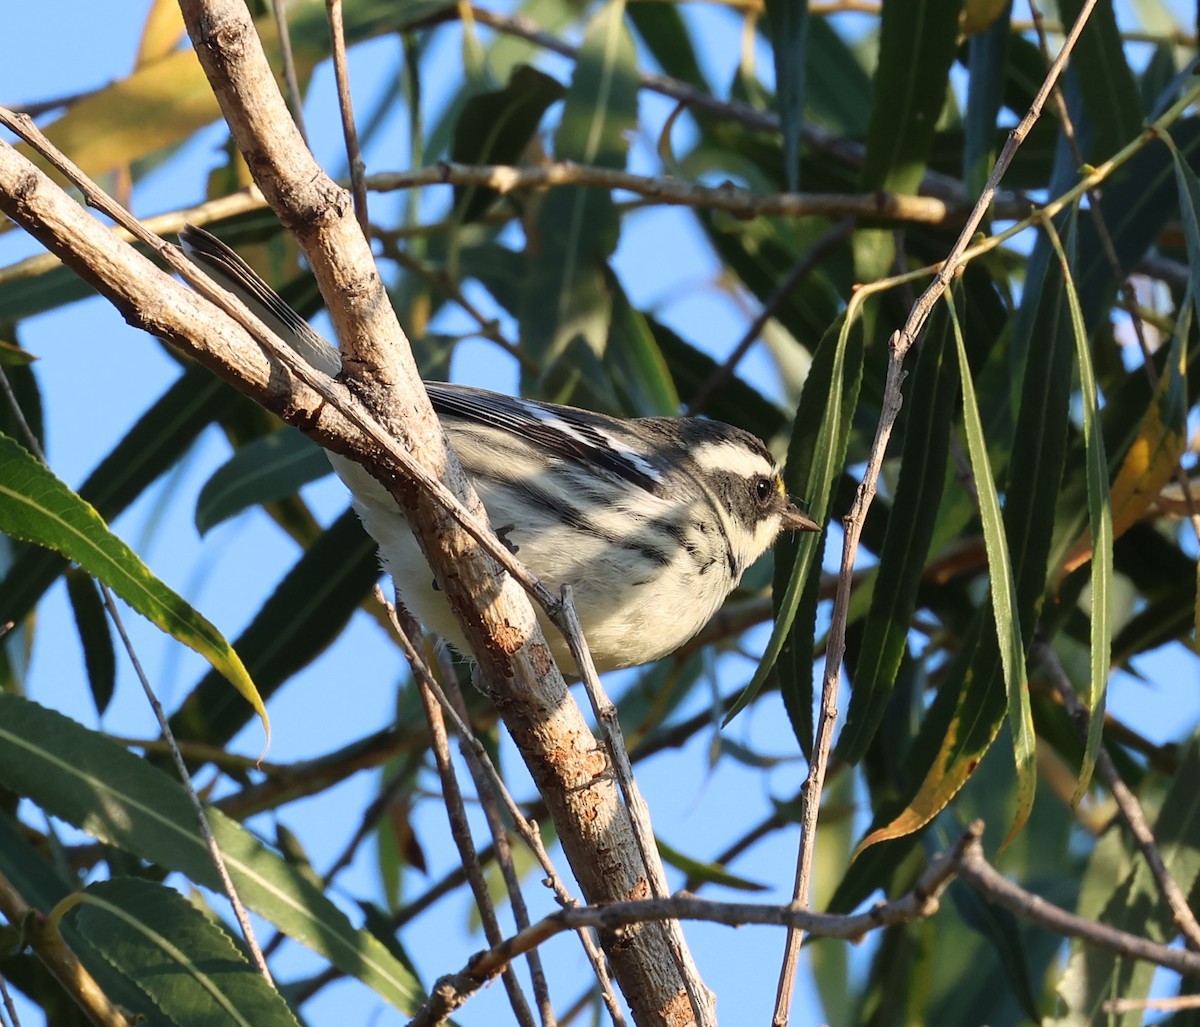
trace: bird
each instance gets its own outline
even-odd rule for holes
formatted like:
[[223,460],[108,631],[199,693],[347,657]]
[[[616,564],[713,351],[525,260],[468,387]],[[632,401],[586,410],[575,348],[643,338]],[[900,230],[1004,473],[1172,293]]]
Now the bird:
[[[699,416],[624,418],[448,382],[426,381],[425,388],[448,439],[478,493],[499,540],[551,590],[570,584],[579,620],[598,671],[643,665],[673,652],[701,631],[739,583],[745,571],[786,531],[819,532],[823,527],[789,500],[778,465],[762,440],[744,429]],[[379,547],[381,561],[404,605],[426,628],[469,656],[464,635],[392,494],[360,465],[331,451],[328,460],[351,494],[353,507]],[[287,345],[315,369],[335,377],[342,369],[340,354],[254,272],[231,248],[207,231],[188,224],[179,235],[188,258],[241,300]],[[541,610],[537,611],[555,659],[566,672],[576,669],[566,642]]]

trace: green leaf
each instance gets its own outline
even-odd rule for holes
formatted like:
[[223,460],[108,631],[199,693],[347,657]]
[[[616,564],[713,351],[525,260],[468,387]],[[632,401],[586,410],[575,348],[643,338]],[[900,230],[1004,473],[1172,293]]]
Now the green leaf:
[[[818,87],[807,90],[806,101],[808,115],[834,132],[854,138],[865,136],[870,118],[873,93],[871,78],[864,69],[858,52],[847,44],[826,18],[809,17],[806,65],[807,78]],[[805,181],[811,190],[813,183]]]
[[974,197],[981,192],[990,174],[996,156],[995,129],[1003,103],[1003,92],[1011,32],[1010,23],[1012,6],[1009,2],[1002,15],[983,32],[970,38],[968,45],[970,77],[968,87],[966,116],[964,121],[963,174],[967,195]]
[[[337,638],[350,616],[370,592],[380,573],[376,547],[352,511],[347,510],[318,538],[282,580],[235,644],[266,699],[296,672],[309,663]],[[170,720],[177,737],[223,745],[242,727],[248,717],[244,705],[236,701],[217,676],[210,672],[200,681]]]
[[67,593],[82,646],[91,692],[98,714],[102,716],[108,707],[114,691],[116,666],[112,638],[107,616],[99,590],[91,576],[78,569],[70,569],[66,576]]
[[[480,165],[516,163],[534,137],[545,111],[566,93],[557,80],[527,65],[519,65],[513,69],[507,86],[500,90],[471,96],[463,104],[456,123],[450,158],[457,162]],[[462,224],[479,220],[499,195],[496,191],[474,186],[455,186],[455,210]]]
[[651,2],[640,0],[628,6],[627,12],[632,25],[646,47],[667,75],[698,87],[706,93],[713,92],[698,61],[697,49],[687,23],[680,14],[678,5],[671,2]]
[[13,440],[0,435],[0,531],[59,552],[105,584],[152,623],[205,658],[253,706],[270,738],[269,720],[262,700],[240,658],[216,628],[169,588],[159,581],[127,546],[110,531],[95,509],[64,485],[40,461]]
[[988,453],[964,342],[957,316],[950,307],[958,358],[963,400],[963,419],[973,477],[976,485],[988,562],[991,599],[1005,685],[1018,781],[1017,806],[1009,836],[1010,841],[1024,824],[1032,807],[1036,783],[1035,749],[1036,741],[1029,698],[1021,623],[1016,604],[1016,584],[997,491]]
[[949,71],[956,57],[958,25],[963,0],[914,0],[908,4],[883,4],[878,67],[875,76],[875,96],[867,139],[867,154],[861,182],[865,190],[884,189],[904,193],[915,193],[921,179],[937,122],[945,103]]
[[944,489],[951,428],[958,394],[958,369],[948,353],[949,323],[940,306],[931,319],[912,379],[912,392],[904,404],[908,417],[904,431],[899,478],[879,559],[879,568],[854,673],[846,723],[838,739],[837,754],[849,763],[858,763],[880,724],[903,656]]
[[25,366],[35,361],[37,357],[15,344],[0,339],[0,367],[12,367]]
[[[1083,153],[1090,163],[1099,163],[1136,138],[1142,129],[1143,117],[1138,87],[1128,64],[1112,0],[1099,0],[1092,9],[1072,54],[1068,75],[1082,95],[1086,118],[1082,119],[1087,130],[1083,137],[1091,143]],[[1074,25],[1083,7],[1083,0],[1063,0],[1060,10],[1065,25]]]
[[[841,474],[862,377],[864,335],[861,317],[844,317],[833,324],[817,349],[800,398],[785,470],[785,480],[790,496],[804,504],[811,517],[822,524],[826,520],[834,483]],[[819,552],[823,547],[824,537],[805,534],[800,541],[783,539],[776,545],[776,567],[774,589],[776,620],[766,650],[752,679],[723,720],[726,724],[753,700],[771,672],[787,642],[808,674],[799,676],[811,677],[811,637],[795,639],[792,632],[804,587],[811,574],[820,574]]]
[[[0,784],[100,840],[185,875],[196,883],[220,892],[221,886],[207,848],[199,835],[191,805],[181,786],[160,771],[109,740],[54,712],[15,695],[0,694]],[[302,875],[217,809],[206,811],[215,837],[243,903],[287,934],[330,960],[336,967],[366,983],[397,1008],[410,1013],[420,1000],[420,989],[413,977],[368,933],[354,930],[343,913]]]
[[800,167],[799,154],[804,122],[806,86],[808,9],[807,0],[766,0],[766,10],[771,33],[776,83],[776,101],[783,133],[784,179],[789,191],[796,192],[800,190]]
[[74,897],[66,918],[91,947],[91,957],[103,960],[148,996],[153,1004],[146,1010],[131,1010],[156,1019],[160,1015],[177,1024],[252,1027],[298,1023],[286,1002],[240,951],[223,928],[172,888],[134,878],[122,878],[93,883]]
[[686,874],[689,880],[694,883],[708,883],[746,892],[759,892],[768,890],[768,886],[763,885],[731,873],[721,865],[694,859],[683,854],[661,840],[656,840],[657,848],[665,863]]
[[214,472],[202,488],[196,503],[195,522],[198,531],[203,535],[214,526],[253,506],[270,503],[295,494],[301,487],[330,473],[331,468],[323,450],[296,429],[290,427],[261,436],[238,448],[231,458]]
[[[1004,530],[1008,543],[1008,563],[1015,575],[1014,625],[1036,625],[1045,593],[1053,522],[1052,511],[1060,490],[1068,433],[1073,347],[1060,268],[1048,259],[1050,245],[1042,239],[1031,258],[1031,271],[1009,348],[1010,364],[1014,353],[1026,353],[1019,383],[1019,412],[1011,452],[1022,454],[1020,460],[1011,462],[1005,494]],[[929,708],[906,762],[907,778],[919,782],[899,812],[891,808],[878,813],[858,852],[882,839],[895,839],[921,829],[948,804],[974,772],[995,739],[1009,709],[1023,721],[1022,698],[1008,692],[1000,653],[997,619],[981,609],[950,666],[933,704]]]
[[[530,254],[521,310],[521,336],[533,360],[546,374],[578,338],[598,356],[604,352],[612,306],[604,281],[604,265],[615,249],[619,233],[618,217],[610,194],[604,190],[571,187],[552,190],[544,201],[529,243]],[[555,140],[555,157],[608,168],[623,168],[637,120],[636,52],[624,21],[624,1],[605,4],[588,24]]]
[[1090,677],[1084,700],[1090,716],[1088,736],[1073,803],[1078,803],[1088,790],[1103,732],[1105,702],[1111,657],[1114,524],[1104,440],[1100,422],[1099,394],[1082,312],[1065,252],[1052,225],[1046,225],[1047,233],[1060,263],[1076,347],[1076,363],[1082,394],[1082,419],[1087,475],[1088,505],[1092,555],[1091,600]]
[[[192,365],[176,380],[137,422],[88,477],[78,491],[81,498],[91,504],[104,520],[111,522],[165,472],[174,466],[207,426],[227,412],[248,401],[202,366]],[[57,552],[27,546],[0,582],[0,621],[21,621],[67,566],[67,561]]]

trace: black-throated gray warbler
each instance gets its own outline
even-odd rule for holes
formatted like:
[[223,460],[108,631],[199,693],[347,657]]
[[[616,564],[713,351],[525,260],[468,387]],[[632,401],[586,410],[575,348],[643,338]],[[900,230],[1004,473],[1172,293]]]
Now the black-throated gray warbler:
[[[777,465],[760,439],[741,429],[701,418],[659,417],[624,420],[579,409],[517,398],[466,386],[427,381],[430,400],[500,539],[551,589],[570,582],[581,623],[597,667],[606,670],[643,664],[674,651],[707,624],[746,570],[785,530],[819,531],[821,526],[796,508],[787,497]],[[359,465],[330,452],[331,464],[352,493],[355,507],[374,540],[406,606],[429,629],[463,650],[463,636],[392,496]],[[287,344],[316,369],[335,376],[341,369],[340,355],[227,246],[203,230],[188,225],[179,235],[187,254],[226,288],[235,293]],[[575,666],[559,633],[543,623],[556,659],[569,671]]]

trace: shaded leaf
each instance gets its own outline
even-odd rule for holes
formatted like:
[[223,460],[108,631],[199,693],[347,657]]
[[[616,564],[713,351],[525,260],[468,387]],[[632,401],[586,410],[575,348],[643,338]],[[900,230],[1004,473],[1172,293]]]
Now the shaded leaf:
[[[454,161],[479,165],[516,163],[535,134],[545,111],[566,93],[557,80],[527,65],[519,65],[512,71],[508,85],[501,90],[473,95],[464,102],[455,125],[451,156]],[[455,186],[455,210],[462,223],[468,223],[481,217],[499,194],[495,191],[474,186]]]
[[867,138],[867,154],[862,177],[863,189],[883,189],[914,194],[920,181],[935,128],[946,99],[949,70],[956,57],[958,26],[963,0],[916,0],[906,4],[885,4],[882,9],[879,62],[875,77],[875,96]]
[[[864,333],[860,317],[843,317],[831,327],[817,349],[801,395],[784,474],[789,495],[804,504],[812,519],[825,523],[834,484],[841,474],[862,376]],[[799,540],[783,538],[776,545],[774,592],[776,619],[768,645],[752,679],[725,717],[726,724],[755,698],[786,646],[798,662],[783,684],[784,689],[811,687],[812,626],[807,619],[793,631],[806,582],[820,573],[820,555],[825,536],[805,535]],[[794,721],[792,725],[803,748],[806,742],[803,726]],[[804,710],[803,700],[788,708]]]
[[[235,643],[265,699],[270,697],[285,681],[320,654],[339,635],[349,617],[368,594],[380,575],[376,546],[362,528],[356,515],[348,509],[327,529],[290,570]],[[236,702],[212,672],[201,680],[170,720],[176,736],[223,745],[244,725],[247,715],[244,706]]]
[[105,608],[97,585],[88,574],[78,569],[71,569],[66,574],[67,593],[82,646],[92,696],[98,714],[104,714],[113,695],[116,669],[112,637]]
[[0,435],[0,530],[23,540],[54,549],[112,588],[123,600],[166,633],[203,656],[239,692],[258,714],[269,737],[269,722],[263,701],[240,658],[216,628],[174,592],[161,583],[126,545],[111,532],[93,508],[63,484],[43,464],[11,439]]
[[[52,711],[17,696],[0,693],[0,783],[98,839],[183,874],[199,884],[220,891],[221,886],[205,844],[199,836],[192,807],[181,786],[161,772],[109,740]],[[371,935],[354,929],[335,905],[286,863],[219,810],[207,810],[212,830],[240,896],[248,907],[349,974],[361,979],[399,1009],[410,1011],[421,999],[418,984]]]
[[[618,217],[610,195],[603,190],[573,187],[552,190],[543,202],[532,237],[521,311],[521,335],[535,363],[546,373],[576,339],[581,339],[597,355],[603,354],[612,305],[604,282],[604,264],[614,251],[619,233]],[[604,5],[588,25],[555,139],[556,158],[612,168],[624,168],[631,133],[636,129],[637,111],[636,53],[624,21],[624,3],[618,1]]]
[[958,394],[958,369],[948,350],[949,324],[940,305],[932,316],[914,372],[900,464],[900,472],[880,558],[878,574],[854,670],[846,723],[839,736],[837,750],[839,757],[851,763],[859,762],[882,719],[904,652],[945,483],[951,426]]
[[783,133],[784,179],[789,191],[795,192],[800,190],[800,172],[799,153],[805,112],[806,94],[808,7],[807,0],[765,0],[767,17],[771,32],[776,84],[776,101]]
[[195,522],[198,531],[203,535],[214,526],[252,507],[283,499],[296,493],[301,487],[330,473],[331,468],[323,450],[296,429],[290,427],[261,436],[238,448],[228,461],[215,471],[201,489],[196,505]]
[[221,927],[173,889],[132,877],[92,883],[74,898],[67,919],[90,945],[93,958],[100,958],[148,996],[153,1004],[146,1010],[134,1009],[145,1016],[167,1018],[171,1023],[194,1025],[243,1025],[249,1027],[298,1023],[282,996],[266,981]]

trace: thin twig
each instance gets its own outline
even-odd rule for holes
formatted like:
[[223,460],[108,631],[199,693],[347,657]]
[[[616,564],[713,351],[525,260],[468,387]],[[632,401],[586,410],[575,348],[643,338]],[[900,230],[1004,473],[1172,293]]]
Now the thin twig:
[[[405,609],[405,623],[399,617],[404,607],[390,604],[377,586],[375,595],[388,611],[397,641],[409,662],[415,676],[431,693],[454,725],[461,753],[471,772],[481,799],[490,796],[503,804],[517,831],[537,860],[546,876],[545,883],[553,890],[560,905],[570,908],[579,906],[546,852],[536,821],[524,816],[485,749],[470,729],[464,701],[457,687],[453,667],[444,667],[447,684],[455,694],[453,699],[437,681],[412,639],[419,636],[419,627]],[[589,933],[580,931],[581,941],[601,988],[614,1023],[620,1026],[624,1021],[609,979],[603,954]],[[498,857],[505,838],[504,831],[493,831],[494,843],[491,851]],[[519,887],[509,891],[514,897],[514,914],[519,901],[524,910]]]
[[[471,836],[462,795],[450,757],[447,734],[441,708],[425,683],[418,678],[417,685],[431,736],[431,745],[442,784],[443,802],[447,812],[452,834],[467,876],[486,937],[494,944],[502,932]],[[516,975],[510,965],[501,972],[511,1007],[518,1022],[526,1027],[532,1027],[535,1022]]]
[[[103,601],[159,724],[163,739],[167,745],[194,813],[203,840],[253,960],[260,974],[273,986],[272,976],[257,941],[247,913],[231,878],[184,759],[177,745],[167,717],[145,673],[127,632],[111,591],[105,582],[98,581]],[[0,366],[0,387],[12,409],[19,428],[31,453],[43,464],[47,462],[39,441],[26,420],[4,370]]]
[[363,161],[353,112],[347,59],[342,0],[326,0],[327,17],[330,28],[332,55],[341,121],[356,217],[366,238],[370,239],[370,226],[365,181],[365,166]]
[[564,910],[551,915],[497,947],[478,954],[459,973],[439,980],[425,1011],[437,1006],[440,1017],[427,1016],[419,1021],[433,1024],[462,1004],[472,987],[518,956],[563,931],[584,925],[612,933],[634,923],[669,918],[695,920],[737,927],[748,925],[783,925],[812,935],[856,942],[879,928],[931,917],[937,912],[942,892],[958,876],[990,900],[1065,937],[1073,937],[1125,957],[1146,961],[1190,976],[1200,976],[1200,956],[1121,931],[1063,910],[1008,880],[988,863],[981,848],[982,821],[972,823],[950,853],[934,857],[910,892],[896,900],[880,904],[863,913],[847,915],[820,914],[792,906],[713,902],[682,894],[663,900],[646,900]]
[[[1177,927],[1193,950],[1200,951],[1200,925],[1190,907],[1186,896],[1167,868],[1141,806],[1136,797],[1121,778],[1109,752],[1101,745],[1096,754],[1096,768],[1110,790],[1118,809],[1149,869]],[[1032,649],[1032,656],[1047,674],[1059,694],[1070,717],[1085,742],[1087,738],[1089,714],[1080,701],[1056,652],[1046,640],[1037,638]]]
[[307,141],[307,134],[303,111],[303,98],[299,85],[287,16],[287,0],[272,0],[271,6],[273,11],[282,56],[284,76],[289,108],[300,135]]
[[[661,94],[714,117],[735,121],[748,127],[776,134],[782,130],[780,120],[776,112],[762,111],[742,101],[720,99],[694,86],[666,75],[639,71],[636,76],[640,87]],[[469,11],[473,19],[498,31],[525,39],[552,52],[577,61],[580,50],[542,29],[530,18],[522,14],[506,15],[472,6]],[[806,124],[802,130],[802,139],[806,145],[853,167],[861,167],[865,159],[865,146],[859,142],[833,135],[814,125]],[[956,205],[966,200],[963,184],[951,176],[926,170],[919,187],[920,192]],[[456,7],[433,16],[432,20],[446,20],[460,16]]]
[[7,1016],[10,1027],[20,1027],[20,1020],[5,978],[0,973],[0,1001],[2,1001],[4,1010]]
[[[596,668],[586,644],[569,583],[561,586],[562,601],[559,616],[551,615],[568,644],[607,748],[615,777],[624,797],[646,873],[651,896],[664,899],[669,893],[662,861],[659,856],[648,809],[635,780],[619,720],[618,710],[601,685]],[[688,956],[682,928],[678,921],[668,919],[664,923],[677,967],[685,983],[685,989],[698,1025],[715,1024],[715,997],[705,984]]]
[[100,586],[104,603],[118,633],[170,749],[172,758],[194,812],[202,837],[254,963],[259,972],[273,988],[274,983],[264,956],[258,945],[249,917],[231,878],[199,796],[196,792],[185,762],[177,746],[166,715],[143,669],[127,633],[111,592],[107,585],[101,582]]
[[[370,187],[382,192],[436,185],[470,185],[492,189],[504,195],[515,190],[576,186],[631,192],[654,203],[726,211],[742,219],[761,216],[885,218],[924,224],[941,225],[960,222],[967,212],[965,205],[953,205],[940,198],[876,191],[864,194],[806,193],[759,194],[728,182],[718,186],[708,186],[669,176],[647,176],[621,170],[562,161],[535,165],[472,165],[445,161],[412,171],[378,173],[369,178]],[[1029,208],[1026,202],[1010,211],[1014,215]]]
[[1190,976],[1200,976],[1200,955],[1180,948],[1165,946],[1067,911],[1018,886],[990,865],[984,856],[977,836],[973,843],[964,847],[954,864],[956,874],[987,898],[1024,919],[1038,924],[1059,935],[1075,938],[1123,957],[1145,961]]
[[[460,734],[460,749],[472,778],[478,800],[485,816],[496,857],[510,901],[514,922],[518,930],[526,929],[531,922],[515,863],[507,829],[500,812],[500,801],[493,789],[490,781],[472,746],[462,744],[463,740]],[[531,952],[526,956],[536,1004],[543,1027],[556,1027],[557,1021],[550,998],[548,985],[540,954]],[[466,705],[453,668],[446,650],[442,646],[441,651],[445,658],[442,663],[445,682],[443,690],[463,722],[470,722]],[[419,638],[419,626],[405,609],[409,638]],[[399,621],[400,610],[395,610],[395,615]]]
[[[1097,1],[1085,0],[1077,20],[1024,118],[1014,127],[963,229],[937,275],[913,307],[903,328],[892,335],[881,414],[867,464],[851,508],[844,519],[844,539],[837,594],[834,601],[824,672],[820,712],[810,768],[802,794],[801,831],[793,902],[799,908],[808,904],[819,807],[836,720],[841,667],[845,653],[851,581],[860,537],[877,485],[887,447],[902,402],[903,362],[938,299],[958,272],[971,238],[988,210],[999,182],[1039,115]],[[775,1027],[787,1025],[803,931],[788,930],[773,1019]],[[862,292],[851,299],[861,302]]]

